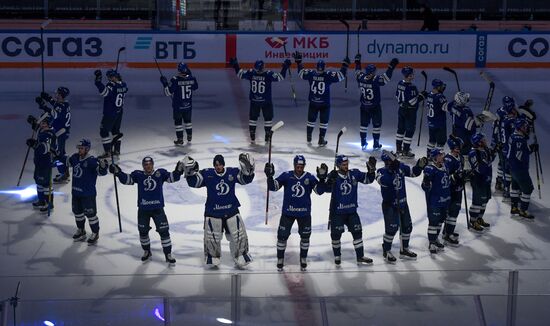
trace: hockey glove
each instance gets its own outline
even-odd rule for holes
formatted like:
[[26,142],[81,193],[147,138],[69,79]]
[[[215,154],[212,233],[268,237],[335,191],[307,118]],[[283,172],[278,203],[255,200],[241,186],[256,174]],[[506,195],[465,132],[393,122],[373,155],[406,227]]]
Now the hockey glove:
[[168,82],[166,77],[165,76],[161,76],[160,79],[161,84],[162,82],[163,87],[168,87]]
[[425,91],[421,91],[418,95],[419,100],[422,101],[428,96],[428,92],[424,90]]
[[328,166],[324,163],[322,163],[321,166],[316,168],[317,176],[318,179],[322,182],[323,182],[326,180],[328,171]]
[[374,173],[376,170],[376,165],[377,161],[375,157],[372,156],[371,155],[366,163],[367,169],[368,169],[368,173]]
[[108,161],[105,159],[101,160],[99,160],[99,166],[100,168],[106,170],[104,169],[108,169]]
[[273,177],[275,173],[274,167],[273,163],[266,163],[264,168],[264,172],[267,178],[273,178]]
[[427,192],[431,190],[432,185],[431,181],[430,181],[426,178],[425,178],[422,183],[421,186],[423,190]]
[[338,174],[337,170],[333,170],[328,174],[327,178],[327,182],[329,185],[333,185],[336,181],[338,176]]
[[37,97],[36,96],[35,101],[39,106],[43,106],[45,104],[43,99],[41,97]]
[[32,138],[30,138],[26,140],[26,144],[28,147],[35,148],[37,144],[37,140]]
[[358,53],[358,55],[357,53],[354,59],[354,61],[356,64],[360,64],[361,62],[361,54]]
[[389,64],[389,66],[392,70],[396,68],[395,67],[399,64],[399,60],[397,58],[393,58],[393,60],[392,58]]
[[540,151],[539,150],[539,145],[538,143],[534,143],[529,145],[529,149],[532,153]]
[[527,120],[532,123],[532,122],[536,120],[537,117],[535,112],[529,107],[525,106],[521,107],[520,106],[519,111],[520,115],[524,115]]
[[255,164],[254,158],[249,155],[251,154],[245,153],[241,153],[239,156],[239,162],[243,175],[249,176],[254,174]]
[[416,165],[417,166],[421,169],[425,169],[424,168],[428,163],[428,159],[426,157],[422,157],[417,160]]
[[464,185],[464,173],[461,171],[457,171],[451,175],[451,179],[454,185],[458,185],[460,186]]
[[179,161],[178,161],[174,169],[173,173],[176,174],[182,175],[184,170],[184,166],[183,162]]
[[298,65],[302,63],[302,54],[298,51],[296,51],[296,52],[292,54],[292,55],[294,59],[296,64],[298,64]]
[[96,70],[95,69],[94,74],[96,80],[100,80],[102,78],[102,74],[101,70]]
[[288,69],[291,65],[292,63],[290,59],[285,59],[283,63],[283,68]]
[[351,62],[349,58],[350,57],[345,57],[342,62],[342,67],[346,68],[346,70],[349,66]]
[[115,164],[113,164],[109,165],[109,169],[108,167],[110,173],[117,175],[121,172],[121,170],[119,166]]
[[37,119],[34,116],[30,115],[27,117],[27,121],[30,125],[31,123],[31,126],[36,124],[37,123]]
[[188,156],[187,156],[182,160],[184,172],[186,177],[189,177],[194,175],[198,172],[199,168],[198,162],[195,161],[192,157]]
[[44,92],[41,92],[40,97],[45,100],[49,101],[51,98],[51,97],[48,93]]

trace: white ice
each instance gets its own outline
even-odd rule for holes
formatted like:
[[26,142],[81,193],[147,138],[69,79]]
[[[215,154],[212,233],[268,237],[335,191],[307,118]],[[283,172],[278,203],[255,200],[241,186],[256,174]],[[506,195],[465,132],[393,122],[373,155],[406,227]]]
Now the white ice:
[[[142,156],[152,155],[156,166],[172,170],[178,160],[189,154],[203,167],[210,167],[214,154],[224,154],[228,166],[236,166],[239,152],[251,152],[256,160],[256,177],[252,184],[237,188],[254,262],[244,270],[236,270],[229,256],[228,243],[223,241],[222,265],[219,270],[207,270],[203,265],[203,216],[205,190],[190,189],[184,181],[164,186],[164,193],[176,266],[168,267],[164,261],[158,234],[151,229],[153,261],[142,265],[136,221],[136,187],[118,185],[123,232],[119,234],[112,175],[99,178],[97,202],[101,229],[99,243],[95,246],[72,242],[71,236],[76,228],[71,209],[70,184],[56,186],[55,210],[49,218],[31,209],[30,198],[9,191],[26,189],[33,184],[31,152],[19,189],[15,187],[25,152],[25,140],[31,133],[25,119],[28,114],[39,115],[34,99],[40,92],[40,69],[3,69],[0,76],[1,98],[0,127],[4,165],[0,177],[0,202],[0,299],[12,296],[18,281],[22,282],[21,298],[25,300],[19,309],[29,324],[50,314],[61,320],[77,310],[87,317],[92,313],[112,316],[111,324],[121,324],[121,311],[143,311],[126,317],[134,324],[150,325],[160,322],[149,307],[162,304],[162,298],[172,298],[172,322],[184,320],[191,324],[218,324],[214,317],[231,318],[231,281],[239,274],[242,303],[238,315],[241,324],[268,324],[287,325],[336,324],[363,325],[367,319],[380,324],[397,324],[404,316],[411,321],[454,324],[477,323],[475,296],[480,294],[488,324],[503,324],[506,316],[509,270],[519,270],[519,295],[550,295],[550,228],[548,203],[550,184],[541,184],[542,199],[538,198],[537,183],[533,156],[530,173],[535,185],[530,211],[537,217],[533,222],[509,218],[509,203],[503,203],[501,195],[495,195],[488,205],[486,220],[492,224],[491,230],[480,235],[467,231],[464,211],[459,215],[457,229],[462,244],[431,258],[427,249],[427,213],[420,177],[407,180],[408,200],[414,225],[410,248],[419,254],[419,260],[388,265],[383,261],[381,246],[384,230],[379,184],[361,185],[359,195],[366,254],[374,259],[374,266],[357,266],[350,233],[343,234],[343,263],[341,268],[335,268],[327,223],[329,195],[313,196],[312,232],[308,271],[301,273],[298,266],[299,238],[296,225],[288,242],[285,272],[276,272],[276,237],[283,192],[271,193],[268,225],[264,225],[266,179],[262,171],[267,158],[262,119],[258,125],[258,145],[250,146],[248,139],[248,83],[237,79],[232,69],[218,70],[192,70],[200,85],[193,102],[193,143],[184,147],[173,147],[172,142],[175,136],[170,100],[163,94],[156,70],[140,70],[123,68],[121,72],[129,87],[122,126],[124,136],[120,165],[125,172],[140,168]],[[307,113],[307,82],[297,81],[293,73],[298,99],[297,108],[291,98],[289,80],[273,85],[275,121],[284,120],[285,126],[273,137],[273,159],[277,173],[291,169],[292,156],[303,153],[307,161],[306,170],[313,173],[320,163],[332,164],[337,131],[345,125],[348,129],[340,145],[340,152],[350,156],[352,167],[366,170],[365,161],[371,154],[378,158],[380,153],[362,153],[359,146],[359,97],[356,83],[350,78],[346,93],[343,82],[332,87],[332,105],[327,147],[308,146],[305,141],[305,125]],[[93,83],[93,69],[46,69],[46,91],[52,91],[60,85],[71,90],[72,128],[67,150],[74,153],[76,141],[84,137],[91,138],[95,154],[102,153],[99,132],[102,102]],[[550,158],[550,116],[545,112],[549,104],[547,70],[537,69],[487,70],[497,85],[491,110],[497,109],[503,95],[513,96],[518,104],[529,98],[534,99],[543,168]],[[387,149],[393,149],[397,120],[397,107],[393,94],[400,75],[398,68],[390,84],[383,88],[383,113],[382,142]],[[477,69],[458,70],[462,89],[471,93],[474,112],[481,111],[488,88]],[[518,318],[527,324],[545,324],[542,317],[549,317],[547,297],[525,297],[519,306]],[[444,70],[427,70],[429,80],[437,77],[447,82],[447,98],[457,90],[454,81]],[[428,128],[423,125],[421,147],[416,147],[418,128],[414,138],[413,150],[417,157],[424,155]],[[399,241],[396,235],[393,252],[399,253]],[[416,82],[422,88],[422,78],[418,72]],[[53,300],[46,310],[43,300]],[[107,324],[102,318],[95,324]],[[314,130],[314,144],[319,132]],[[368,144],[372,144],[371,127]],[[396,308],[404,314],[394,314]]]

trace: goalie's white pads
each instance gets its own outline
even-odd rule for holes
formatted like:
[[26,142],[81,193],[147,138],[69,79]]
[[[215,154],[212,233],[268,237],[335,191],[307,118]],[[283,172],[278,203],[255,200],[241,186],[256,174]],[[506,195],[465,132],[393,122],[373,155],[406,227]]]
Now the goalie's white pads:
[[[495,114],[490,111],[486,110],[484,110],[476,117],[479,117],[481,118],[483,122],[493,122],[497,120],[498,118]],[[480,117],[481,115],[483,117]]]

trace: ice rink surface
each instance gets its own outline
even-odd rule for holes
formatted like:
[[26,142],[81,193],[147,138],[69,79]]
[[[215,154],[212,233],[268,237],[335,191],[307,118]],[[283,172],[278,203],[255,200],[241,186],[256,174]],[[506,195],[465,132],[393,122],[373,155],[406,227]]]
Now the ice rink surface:
[[[32,69],[2,69],[0,74],[1,98],[0,125],[4,167],[0,177],[0,299],[11,297],[19,280],[23,284],[21,296],[25,300],[84,300],[83,309],[105,312],[115,310],[121,299],[130,298],[124,305],[140,307],[139,299],[177,298],[192,299],[195,303],[175,304],[175,313],[214,314],[227,315],[236,275],[239,281],[241,302],[240,324],[303,325],[346,322],[361,325],[363,319],[384,316],[385,324],[397,324],[399,315],[392,315],[392,306],[408,313],[411,320],[423,321],[421,312],[441,307],[433,321],[450,324],[477,323],[475,297],[482,294],[489,324],[501,324],[507,316],[498,308],[506,303],[510,270],[519,270],[519,293],[526,295],[550,295],[550,257],[549,184],[541,184],[542,199],[538,198],[534,159],[531,158],[531,175],[535,184],[530,211],[537,217],[533,222],[509,217],[510,206],[497,194],[489,203],[485,218],[493,226],[481,236],[467,231],[464,209],[459,216],[457,230],[462,245],[432,257],[428,253],[426,204],[420,184],[422,176],[407,179],[407,195],[414,226],[410,248],[419,254],[418,261],[401,261],[391,266],[383,262],[381,244],[384,231],[380,190],[377,183],[359,186],[359,214],[362,220],[366,254],[374,259],[373,266],[357,266],[350,234],[346,232],[342,239],[343,265],[335,268],[327,224],[329,195],[313,196],[312,231],[308,272],[301,273],[298,265],[299,239],[296,224],[288,243],[285,272],[276,271],[276,237],[283,192],[271,193],[268,225],[264,224],[266,192],[266,179],[262,168],[267,160],[267,147],[263,143],[263,121],[258,122],[257,145],[250,145],[248,138],[248,83],[237,79],[232,69],[212,70],[192,70],[200,85],[193,98],[193,141],[191,145],[176,148],[172,142],[175,137],[170,99],[164,96],[157,71],[128,69],[123,67],[121,73],[128,86],[122,128],[124,135],[120,165],[125,172],[141,168],[141,160],[146,154],[155,158],[155,166],[171,170],[187,153],[199,162],[201,168],[211,167],[213,155],[224,154],[227,166],[238,166],[238,153],[250,152],[256,160],[256,176],[252,184],[236,188],[248,234],[253,263],[244,270],[235,269],[224,238],[221,269],[208,271],[203,265],[203,214],[206,190],[189,188],[185,181],[163,186],[176,266],[170,267],[165,263],[157,233],[151,230],[153,261],[142,265],[137,225],[137,187],[119,185],[123,232],[119,234],[112,175],[99,178],[97,202],[101,229],[99,243],[95,246],[73,242],[71,237],[76,229],[70,203],[70,184],[56,185],[55,209],[49,218],[32,209],[32,152],[19,188],[15,187],[31,131],[25,120],[28,114],[39,115],[34,99],[40,92],[40,71]],[[277,173],[291,169],[293,155],[304,154],[307,161],[306,170],[315,174],[315,167],[324,162],[331,166],[334,156],[336,134],[344,125],[348,129],[340,145],[340,152],[350,156],[351,167],[366,170],[365,161],[371,155],[379,158],[380,152],[362,153],[359,144],[359,95],[356,82],[350,78],[346,93],[343,83],[333,85],[331,116],[325,149],[316,146],[318,128],[314,132],[314,145],[306,145],[307,83],[296,79],[293,71],[299,106],[292,101],[289,80],[273,84],[275,120],[284,120],[285,125],[273,138],[273,159]],[[60,85],[71,90],[72,129],[66,150],[73,154],[77,140],[90,137],[95,155],[102,153],[99,134],[102,100],[93,83],[93,69],[47,69],[46,90],[52,92]],[[550,104],[548,69],[490,69],[486,72],[497,83],[491,111],[498,109],[503,95],[513,96],[518,104],[533,98],[538,116],[536,123],[543,165],[550,160],[550,116],[545,112]],[[400,74],[397,68],[392,81],[382,89],[383,108],[382,142],[386,149],[394,150],[398,106],[393,96]],[[462,89],[472,94],[471,106],[475,113],[482,109],[489,86],[475,69],[458,70]],[[450,99],[456,91],[455,81],[449,73],[439,70],[426,70],[429,79],[440,78],[447,83],[446,97]],[[420,148],[416,146],[417,128],[412,147],[417,157],[424,156],[428,130],[424,124]],[[535,298],[527,305],[548,317],[541,300]],[[145,312],[151,325],[160,320]],[[421,89],[423,82],[418,69],[416,83]],[[398,253],[399,241],[396,235],[393,252]],[[367,138],[372,145],[371,127]],[[542,322],[538,317],[530,325]],[[285,300],[298,300],[288,305]]]

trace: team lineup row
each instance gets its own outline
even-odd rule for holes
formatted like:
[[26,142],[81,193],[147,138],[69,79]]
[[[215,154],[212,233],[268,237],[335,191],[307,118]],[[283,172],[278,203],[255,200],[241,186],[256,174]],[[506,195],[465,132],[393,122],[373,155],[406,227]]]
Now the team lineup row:
[[[489,226],[482,218],[487,202],[491,198],[492,160],[499,156],[499,170],[496,181],[512,199],[511,212],[527,218],[533,218],[527,210],[533,187],[529,173],[529,153],[538,153],[538,144],[526,145],[536,117],[530,101],[518,109],[512,98],[506,97],[496,116],[485,112],[475,117],[468,105],[469,93],[458,92],[449,104],[444,96],[445,84],[437,79],[432,81],[433,90],[419,92],[413,84],[414,70],[406,66],[402,70],[404,78],[397,86],[396,97],[399,104],[399,121],[396,141],[397,153],[384,152],[382,158],[388,171],[394,171],[393,185],[382,186],[382,194],[387,188],[386,209],[382,206],[386,225],[384,240],[384,258],[391,262],[396,260],[390,252],[392,239],[399,228],[402,242],[400,256],[409,257],[408,243],[410,218],[406,204],[403,176],[412,176],[433,165],[425,175],[423,186],[428,193],[441,194],[440,188],[453,188],[449,196],[441,196],[428,203],[430,253],[443,246],[437,239],[445,221],[444,240],[451,244],[459,244],[453,226],[461,206],[464,179],[469,179],[472,184],[472,204],[469,210],[472,230],[480,231]],[[53,208],[53,194],[51,190],[51,167],[54,160],[67,164],[58,164],[61,173],[53,180],[60,182],[69,180],[67,166],[73,165],[73,206],[79,231],[75,236],[76,240],[85,238],[83,226],[87,215],[91,226],[99,223],[95,214],[95,176],[92,204],[91,199],[74,200],[75,188],[85,189],[74,185],[88,159],[89,142],[81,141],[80,145],[86,153],[67,158],[64,150],[70,129],[70,108],[66,99],[70,91],[64,87],[59,87],[54,98],[44,93],[35,100],[46,113],[38,119],[29,116],[29,121],[37,132],[37,138],[28,139],[27,144],[34,149],[35,175],[39,199],[35,205],[46,212]],[[120,154],[120,125],[125,95],[128,89],[117,71],[111,70],[107,72],[109,82],[103,85],[101,71],[95,71],[97,89],[104,98],[103,115],[100,131],[105,152],[95,164],[102,172],[108,168],[104,158]],[[325,136],[330,114],[330,84],[343,80],[350,62],[345,59],[339,72],[325,70],[324,63],[320,61],[315,70],[303,69],[300,54],[296,53],[294,57],[298,66],[299,76],[310,83],[307,141],[311,141],[313,128],[320,112],[321,116],[319,146],[326,146]],[[286,60],[280,73],[264,70],[262,61],[256,62],[254,69],[242,70],[234,58],[231,62],[239,78],[250,80],[251,117],[249,127],[251,140],[255,141],[256,122],[261,111],[264,116],[267,141],[270,137],[273,108],[271,100],[271,82],[283,80],[290,66],[290,60]],[[380,88],[389,81],[399,60],[393,59],[385,73],[379,76],[374,65],[368,65],[363,73],[359,55],[356,59],[356,75],[361,94],[361,143],[366,150],[366,126],[373,120],[374,149],[379,149],[380,125],[376,123],[381,121]],[[208,263],[214,265],[219,262],[219,241],[223,228],[234,238],[231,248],[238,265],[245,265],[249,260],[247,240],[243,222],[238,214],[222,218],[205,214],[205,255]],[[175,144],[182,145],[184,128],[189,142],[192,138],[191,112],[192,106],[192,92],[198,88],[198,83],[184,63],[178,65],[178,74],[169,81],[161,76],[166,96],[171,96],[177,137]],[[335,256],[340,258],[340,238],[346,224],[352,232],[358,261],[369,263],[370,259],[363,256],[359,217],[337,208],[352,209],[357,203],[355,188],[355,203],[331,201],[331,234]],[[408,158],[414,157],[410,150],[410,144],[415,130],[417,110],[422,99],[426,102],[429,136],[427,155],[433,161],[425,168],[426,159],[421,159],[412,169],[398,160],[398,155]],[[342,156],[337,175],[331,172],[320,185],[331,185],[320,192],[332,192],[332,197],[353,198],[353,189],[361,179],[340,167],[348,165]],[[289,231],[295,218],[298,222],[302,240],[301,247],[307,256],[311,218],[300,219],[297,211],[289,210],[281,219],[281,229]],[[157,225],[157,231],[161,232],[163,248],[170,248],[167,222],[163,212],[151,213],[146,211],[141,218],[148,232],[151,216]],[[438,158],[446,141],[450,148],[459,168],[453,169]],[[477,128],[488,122],[493,122],[493,135],[491,149],[487,145],[483,135],[477,132]],[[243,185],[250,176],[242,173],[242,168],[231,173],[210,171],[217,176],[220,172]],[[191,175],[185,177],[191,184],[208,187],[201,172]],[[283,259],[287,236],[283,231],[278,237],[278,258]],[[141,236],[145,231],[139,230],[145,259],[150,252],[148,236]],[[119,171],[116,165],[111,165],[121,182],[139,183]],[[446,112],[451,114],[453,125],[452,136],[447,139]],[[232,204],[219,199],[206,202],[222,208]],[[158,175],[151,167],[150,173],[143,172],[148,187],[152,187],[151,174]],[[277,178],[269,189],[289,188]],[[98,226],[92,228],[91,244],[98,240]],[[374,180],[374,171],[365,174],[365,182]],[[143,198],[137,202],[156,203],[159,199]],[[183,161],[175,172],[183,173],[186,165]],[[173,260],[169,249],[165,249],[168,262]],[[173,172],[167,180],[175,180],[178,174]],[[334,220],[337,212],[347,215]],[[294,175],[299,181],[299,174],[295,167]],[[265,174],[272,174],[270,165]],[[345,195],[339,195],[338,191],[346,192],[351,191]],[[146,189],[137,193],[150,194]],[[344,186],[337,182],[347,180]],[[224,191],[226,187],[215,185]],[[209,235],[206,226],[211,226]],[[318,181],[324,176],[320,172]]]

